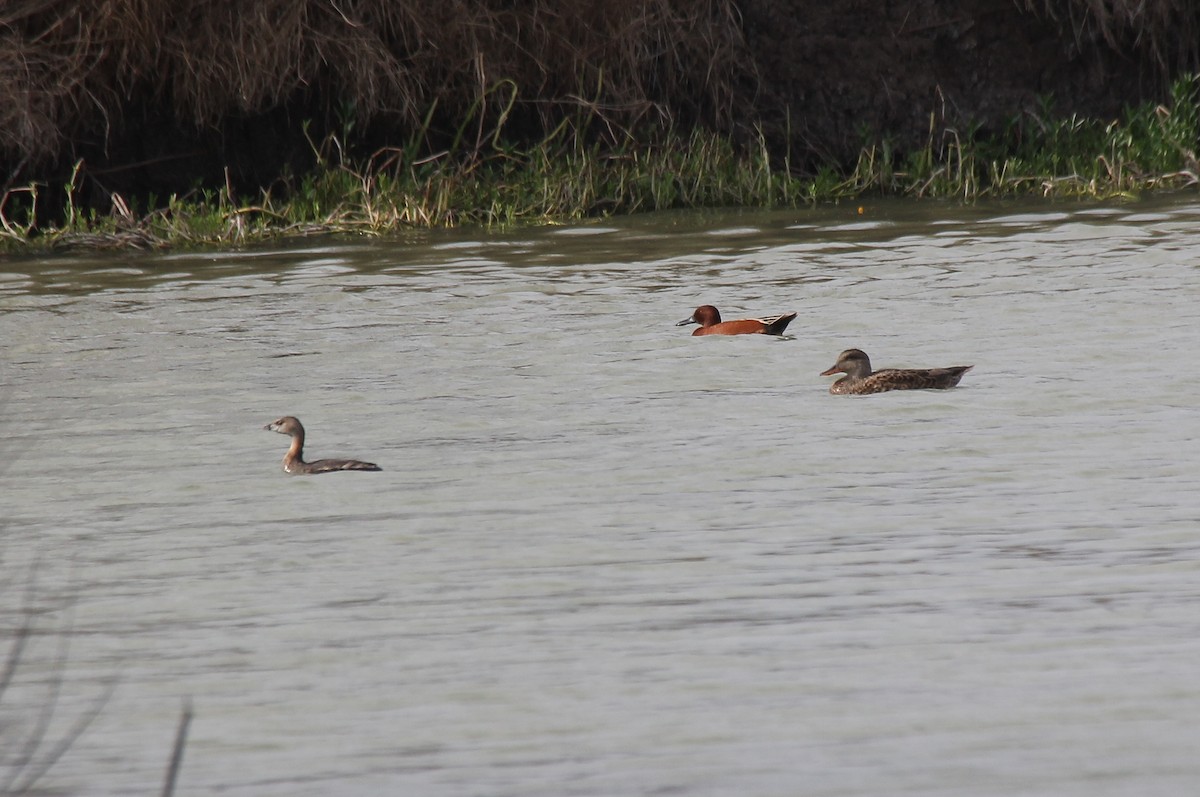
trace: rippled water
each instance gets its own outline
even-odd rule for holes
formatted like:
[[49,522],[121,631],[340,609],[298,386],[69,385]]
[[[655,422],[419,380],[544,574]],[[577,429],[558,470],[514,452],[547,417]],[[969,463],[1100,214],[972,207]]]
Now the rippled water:
[[[1180,795],[1200,783],[1200,409],[1200,204],[1194,197],[1120,206],[885,205],[767,214],[671,214],[500,234],[441,233],[383,242],[312,242],[252,252],[93,256],[0,262],[3,471],[0,475],[0,594],[5,637],[32,611],[38,628],[0,705],[0,740],[7,746],[38,725],[37,705],[56,705],[47,748],[115,677],[120,681],[95,722],[40,782],[46,789],[91,794],[153,793],[160,787],[183,697],[196,707],[177,793],[279,795]],[[957,390],[837,398],[819,374],[848,346],[866,349],[878,367],[976,364]],[[380,463],[385,472],[289,478],[278,465],[287,441],[261,427],[281,414],[297,414],[309,428],[309,456],[357,456]],[[673,324],[701,303],[716,303],[728,318],[798,310],[787,337],[694,338]]]

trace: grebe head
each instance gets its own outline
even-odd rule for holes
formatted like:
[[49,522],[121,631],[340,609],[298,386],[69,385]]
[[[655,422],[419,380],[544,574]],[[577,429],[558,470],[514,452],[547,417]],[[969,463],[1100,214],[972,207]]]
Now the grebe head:
[[290,435],[303,434],[304,430],[302,425],[298,419],[292,416],[284,416],[265,426],[264,430],[274,431],[283,434]]

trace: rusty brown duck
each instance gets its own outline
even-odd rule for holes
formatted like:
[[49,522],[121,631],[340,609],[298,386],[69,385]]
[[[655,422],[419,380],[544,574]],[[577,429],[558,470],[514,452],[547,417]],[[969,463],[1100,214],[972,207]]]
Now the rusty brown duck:
[[863,395],[895,390],[918,389],[948,389],[956,386],[965,374],[973,365],[926,369],[883,369],[873,372],[868,354],[858,349],[847,349],[840,354],[836,364],[820,375],[827,376],[843,373],[847,375],[832,384],[829,393]]

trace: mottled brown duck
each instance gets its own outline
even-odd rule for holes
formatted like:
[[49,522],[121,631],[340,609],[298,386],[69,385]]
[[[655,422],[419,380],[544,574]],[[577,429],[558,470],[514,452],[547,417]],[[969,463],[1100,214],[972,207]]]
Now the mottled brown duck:
[[827,376],[843,373],[847,375],[832,384],[829,393],[861,395],[897,390],[928,389],[948,389],[956,386],[973,365],[926,369],[883,369],[873,372],[868,355],[859,349],[847,349],[840,354],[836,364],[820,375]]

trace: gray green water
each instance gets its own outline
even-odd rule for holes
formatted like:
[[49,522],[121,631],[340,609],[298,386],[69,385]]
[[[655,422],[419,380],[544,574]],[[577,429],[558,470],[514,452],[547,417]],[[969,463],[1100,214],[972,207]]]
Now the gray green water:
[[[95,795],[157,792],[183,697],[196,708],[178,789],[180,795],[958,795],[1145,795],[1189,793],[1200,780],[1200,204],[1194,197],[1120,206],[885,205],[785,213],[669,214],[500,234],[440,233],[389,241],[314,241],[250,252],[68,257],[0,262],[0,425],[6,462],[0,475],[0,634],[9,637],[30,606],[39,628],[0,704],[0,747],[24,738],[61,675],[51,742],[116,678],[120,680],[97,720],[41,781],[48,790]],[[958,390],[835,398],[820,374],[849,345],[868,350],[877,366],[976,365]],[[309,428],[309,456],[354,456],[378,462],[385,472],[289,478],[278,465],[287,441],[261,427],[281,414],[297,414]],[[694,338],[673,323],[707,302],[733,317],[798,310],[788,337]]]

